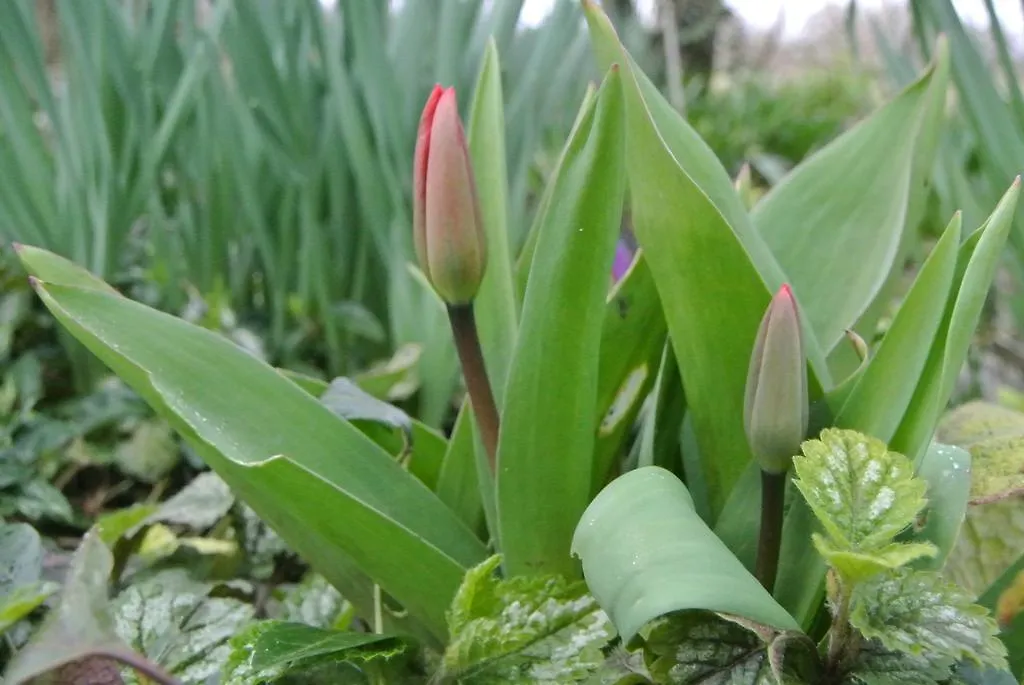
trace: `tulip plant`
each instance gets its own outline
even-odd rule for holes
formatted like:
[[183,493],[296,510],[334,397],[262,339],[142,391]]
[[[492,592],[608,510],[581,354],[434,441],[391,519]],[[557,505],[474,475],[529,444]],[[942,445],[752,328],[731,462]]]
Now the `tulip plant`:
[[[62,324],[168,420],[220,477],[351,603],[355,614],[335,631],[266,621],[235,637],[226,682],[269,682],[315,669],[336,668],[360,682],[505,683],[864,683],[1017,682],[1022,667],[986,603],[944,578],[942,564],[957,538],[968,498],[970,454],[932,439],[969,345],[1010,227],[1020,187],[1015,179],[986,222],[965,232],[955,214],[907,289],[903,271],[923,210],[950,71],[945,44],[939,40],[932,65],[893,100],[802,163],[756,203],[733,184],[710,150],[637,67],[599,6],[583,1],[593,49],[605,78],[587,92],[521,254],[513,255],[508,237],[502,98],[497,50],[486,51],[463,131],[455,90],[437,87],[426,104],[412,161],[417,280],[449,319],[468,391],[450,435],[441,435],[391,406],[308,379],[269,367],[218,336],[134,302],[58,256],[24,245],[18,251],[38,294]],[[9,683],[34,675],[30,647],[11,663]],[[627,207],[638,250],[625,255],[619,234]],[[96,537],[86,537],[92,554],[110,554]],[[881,317],[891,318],[883,337],[875,338]]]

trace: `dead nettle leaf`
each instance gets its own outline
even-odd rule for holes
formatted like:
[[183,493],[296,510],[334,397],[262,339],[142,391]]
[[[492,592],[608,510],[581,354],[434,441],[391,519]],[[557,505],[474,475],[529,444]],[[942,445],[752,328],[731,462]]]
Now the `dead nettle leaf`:
[[[113,565],[113,557],[96,532],[90,531],[84,537],[80,546],[73,556],[68,576],[57,607],[51,611],[33,639],[12,658],[4,675],[5,681],[10,685],[18,685],[38,676],[90,657],[112,658],[127,662],[137,662],[138,658],[117,635],[109,611],[107,584]],[[76,673],[94,663],[91,660],[75,669]]]
[[254,615],[253,607],[236,599],[216,596],[217,585],[193,580],[185,569],[176,568],[156,573],[126,588],[111,603],[117,634],[139,652],[186,683],[201,683],[220,673],[231,652],[229,641]]
[[144,524],[163,523],[182,525],[197,531],[209,529],[226,516],[235,502],[235,498],[228,485],[215,472],[209,471],[200,474],[185,487],[162,504],[159,509],[145,519]]
[[972,457],[972,478],[970,503],[976,505],[1000,500],[1024,494],[1024,414],[1002,406],[980,401],[965,404],[947,413],[938,426],[936,439],[944,443],[956,445],[969,451]]

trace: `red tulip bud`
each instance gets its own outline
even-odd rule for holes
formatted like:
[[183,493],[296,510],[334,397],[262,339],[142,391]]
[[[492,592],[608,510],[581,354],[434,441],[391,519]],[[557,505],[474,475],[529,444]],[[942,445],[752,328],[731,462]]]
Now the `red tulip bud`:
[[809,415],[808,383],[799,312],[789,285],[783,285],[773,298],[760,324],[751,358],[745,394],[744,423],[750,447],[762,470],[776,474],[783,473],[790,467],[792,456],[798,453],[808,427]]
[[420,267],[440,296],[449,304],[466,304],[475,297],[483,277],[486,263],[485,236],[480,215],[472,167],[458,110],[454,88],[434,87],[421,116],[414,159],[414,243]]

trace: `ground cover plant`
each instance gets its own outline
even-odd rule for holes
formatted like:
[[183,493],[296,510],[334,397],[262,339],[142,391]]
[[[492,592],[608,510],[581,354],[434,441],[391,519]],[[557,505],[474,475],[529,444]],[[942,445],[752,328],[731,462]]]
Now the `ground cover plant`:
[[[892,100],[791,170],[761,198],[754,201],[635,64],[598,5],[580,4],[601,80],[588,89],[520,252],[510,240],[500,53],[490,42],[479,65],[464,129],[456,89],[438,86],[426,100],[412,154],[409,233],[416,263],[406,265],[451,336],[467,392],[452,431],[446,436],[342,376],[329,382],[272,367],[223,336],[130,299],[79,265],[33,245],[15,249],[36,295],[64,329],[115,373],[212,469],[162,505],[145,503],[100,519],[81,540],[60,593],[42,569],[42,542],[30,526],[12,522],[0,530],[5,627],[25,633],[23,618],[51,596],[57,600],[38,631],[18,637],[4,676],[12,684],[42,675],[64,682],[161,682],[710,683],[862,683],[1019,682],[1022,668],[1012,575],[971,590],[952,581],[946,568],[984,463],[973,464],[973,443],[941,423],[1013,222],[1020,181],[1007,178],[1003,197],[975,227],[954,213],[908,287],[901,268],[925,208],[951,66],[946,42],[937,39],[932,63]],[[285,544],[316,572],[252,603],[251,569]],[[639,247],[625,270],[614,268],[626,209]],[[899,304],[881,336],[874,335],[896,296]]]

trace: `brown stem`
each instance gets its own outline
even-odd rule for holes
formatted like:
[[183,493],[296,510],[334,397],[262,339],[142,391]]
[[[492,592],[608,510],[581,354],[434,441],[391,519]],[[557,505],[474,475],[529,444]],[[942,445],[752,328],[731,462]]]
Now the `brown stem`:
[[139,672],[149,680],[160,685],[182,685],[180,681],[143,656],[130,651],[117,649],[97,650],[96,654],[115,660]]
[[448,306],[448,313],[455,343],[470,399],[471,404],[488,458],[492,474],[494,473],[500,420],[486,369],[478,334],[472,303]]
[[783,518],[786,478],[786,473],[774,474],[762,470],[761,507],[761,523],[755,569],[755,575],[769,593],[773,592],[776,579],[782,538]]

